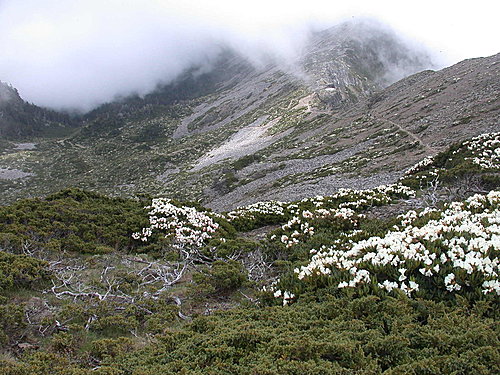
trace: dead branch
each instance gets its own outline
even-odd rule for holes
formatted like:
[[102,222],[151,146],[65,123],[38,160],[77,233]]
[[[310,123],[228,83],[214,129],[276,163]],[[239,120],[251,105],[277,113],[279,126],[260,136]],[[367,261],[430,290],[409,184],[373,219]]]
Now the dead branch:
[[261,251],[258,249],[249,253],[242,259],[242,263],[248,273],[248,278],[252,281],[259,281],[267,277],[267,275],[271,272],[272,268],[273,262],[269,262]]

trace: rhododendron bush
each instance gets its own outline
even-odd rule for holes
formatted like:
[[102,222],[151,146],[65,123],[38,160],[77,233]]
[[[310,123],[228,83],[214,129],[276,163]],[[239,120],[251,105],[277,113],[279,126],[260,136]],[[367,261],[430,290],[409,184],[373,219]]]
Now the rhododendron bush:
[[[378,206],[390,203],[400,198],[409,198],[414,196],[415,192],[408,187],[401,184],[392,184],[388,185],[382,185],[372,189],[363,190],[351,189],[341,189],[336,193],[330,196],[317,196],[310,198],[305,198],[297,202],[284,202],[276,201],[260,202],[239,208],[223,215],[227,220],[239,230],[248,230],[270,224],[281,224],[296,217],[308,212],[315,212],[320,209],[327,210],[347,208],[359,210],[374,206]],[[315,215],[320,216],[322,215],[319,211]]]
[[500,170],[500,132],[497,133],[483,134],[463,143],[467,148],[467,150],[473,155],[468,159],[471,159],[473,163],[485,169],[493,169]]
[[460,294],[471,300],[490,297],[497,298],[500,293],[499,268],[500,238],[500,192],[492,191],[485,195],[475,195],[463,202],[454,202],[446,205],[442,210],[426,209],[420,212],[410,211],[399,217],[400,222],[383,236],[352,240],[363,235],[357,230],[340,234],[334,244],[327,244],[318,249],[312,249],[310,261],[294,270],[298,284],[288,281],[289,286],[284,282],[273,288],[275,295],[280,297],[285,294],[281,290],[289,289],[295,293],[309,286],[329,286],[340,290],[355,289],[363,293],[392,293],[399,291],[411,297],[441,298],[448,299],[454,294]]
[[[498,173],[500,169],[500,132],[495,133],[486,133],[452,146],[449,150],[440,153],[436,155],[427,157],[407,170],[402,178],[405,184],[419,186],[415,184],[417,180],[420,184],[440,178],[443,181],[454,181],[462,175],[473,174],[481,175]],[[492,185],[491,189],[499,188],[497,182],[496,187]]]
[[149,218],[150,226],[143,228],[141,232],[137,232],[132,235],[134,239],[140,240],[146,242],[152,236],[155,231],[159,231],[164,234],[166,238],[172,239],[174,245],[184,245],[200,247],[204,245],[206,241],[213,237],[220,225],[206,212],[198,211],[195,207],[180,206],[174,205],[170,199],[161,198],[153,199],[151,206],[147,206]]

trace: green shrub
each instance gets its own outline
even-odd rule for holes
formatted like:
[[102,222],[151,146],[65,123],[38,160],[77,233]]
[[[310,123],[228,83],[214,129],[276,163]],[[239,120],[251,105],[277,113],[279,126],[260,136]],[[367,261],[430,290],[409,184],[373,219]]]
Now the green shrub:
[[69,333],[65,332],[61,332],[54,335],[51,339],[50,346],[50,350],[58,354],[68,356],[74,354],[77,350],[79,346],[79,342],[76,337]]
[[219,260],[212,263],[210,267],[202,273],[200,272],[193,275],[193,279],[197,286],[196,290],[201,293],[207,295],[213,294],[228,293],[233,291],[242,286],[245,281],[247,281],[247,277],[242,265],[238,262],[232,260],[224,261]]
[[67,251],[80,253],[103,254],[116,249],[122,251],[133,250],[140,251],[146,244],[132,239],[131,234],[147,224],[147,217],[144,213],[145,202],[129,199],[109,198],[99,194],[77,189],[67,189],[49,196],[45,199],[27,199],[19,201],[10,206],[0,207],[0,245],[14,252],[19,252],[22,244],[29,244],[32,249],[44,249],[54,251]]
[[138,323],[135,317],[127,316],[120,314],[116,315],[111,315],[99,317],[92,325],[91,328],[94,331],[102,332],[107,334],[114,335],[128,333],[138,327]]
[[103,339],[97,340],[92,342],[90,351],[90,355],[94,357],[99,360],[104,360],[102,359],[117,357],[117,356],[131,351],[134,345],[133,340],[127,337],[121,337],[114,339]]
[[26,323],[24,319],[24,308],[22,305],[10,303],[4,304],[0,302],[0,345],[5,345],[9,342],[9,337],[21,336],[22,332],[20,331],[26,327]]
[[47,263],[29,256],[23,255],[11,254],[0,250],[0,292],[14,288],[28,288],[48,280],[50,274],[47,268]]

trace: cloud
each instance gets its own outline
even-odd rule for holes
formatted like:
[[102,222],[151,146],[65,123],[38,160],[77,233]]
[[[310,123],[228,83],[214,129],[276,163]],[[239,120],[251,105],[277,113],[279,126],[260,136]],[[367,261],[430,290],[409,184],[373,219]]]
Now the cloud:
[[133,93],[144,94],[152,90],[159,81],[168,82],[192,64],[212,61],[222,45],[230,45],[256,62],[265,54],[273,54],[284,59],[292,58],[300,47],[309,30],[328,27],[342,19],[366,16],[374,16],[402,31],[411,39],[420,40],[443,52],[445,62],[454,62],[462,58],[495,53],[491,48],[499,34],[494,12],[489,9],[494,3],[485,0],[480,22],[476,22],[477,6],[472,9],[451,2],[421,1],[411,4],[395,1],[341,1],[311,0],[300,2],[277,0],[232,1],[228,0],[175,0],[0,0],[0,80],[9,82],[16,87],[24,98],[39,105],[57,108],[88,110],[119,95]]

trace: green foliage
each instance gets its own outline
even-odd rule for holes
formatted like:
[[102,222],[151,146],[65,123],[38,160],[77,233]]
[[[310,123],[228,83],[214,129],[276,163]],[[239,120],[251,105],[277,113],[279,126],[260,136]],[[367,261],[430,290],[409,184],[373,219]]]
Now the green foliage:
[[28,246],[32,249],[42,249],[58,251],[67,251],[80,253],[101,254],[108,253],[114,250],[130,250],[140,251],[147,246],[131,238],[131,234],[147,222],[147,218],[144,214],[143,202],[129,199],[109,198],[99,194],[75,189],[68,189],[49,196],[45,200],[35,199],[22,200],[10,206],[0,207],[0,244],[14,252],[19,252],[22,246]]
[[233,166],[235,170],[240,170],[256,162],[259,162],[262,158],[260,155],[256,154],[249,154],[251,155],[247,155],[240,158],[234,162],[233,161]]
[[78,344],[77,338],[71,334],[66,332],[61,332],[51,337],[50,350],[56,353],[68,356],[72,355],[77,350]]
[[[439,178],[440,182],[446,185],[467,184],[473,183],[480,186],[484,189],[492,190],[500,187],[500,178],[498,172],[498,166],[495,168],[494,156],[498,149],[498,144],[494,140],[498,133],[492,133],[479,136],[473,139],[451,145],[448,149],[439,153],[433,157],[431,162],[422,167],[418,168],[403,178],[402,182],[406,185],[413,188],[425,188],[428,183]],[[491,167],[487,167],[488,163]]]
[[113,315],[103,316],[96,321],[92,326],[93,331],[103,332],[110,335],[129,333],[132,330],[137,328],[138,324],[137,320],[132,316],[127,316],[123,314]]
[[9,340],[9,337],[17,336],[19,330],[24,328],[26,324],[24,320],[24,315],[23,306],[18,304],[11,303],[3,304],[4,301],[0,301],[0,344],[3,345],[7,344]]
[[[340,273],[318,279],[314,284],[300,284],[292,269],[309,261],[312,249],[334,244],[341,246],[373,236],[384,236],[400,219],[369,219],[356,213],[371,207],[386,204],[398,196],[387,196],[379,192],[369,194],[352,191],[333,198],[323,197],[286,204],[281,215],[276,204],[270,213],[255,212],[232,221],[217,217],[222,235],[196,251],[202,261],[196,264],[197,273],[191,274],[193,283],[180,283],[155,298],[138,292],[142,279],[118,262],[109,264],[109,269],[121,292],[135,294],[132,304],[118,298],[101,301],[96,299],[52,301],[54,311],[47,324],[57,319],[68,327],[68,332],[48,331],[39,351],[22,353],[17,359],[0,357],[0,373],[10,375],[88,374],[153,375],[164,373],[193,374],[296,375],[325,374],[492,374],[500,372],[499,333],[495,300],[480,300],[459,295],[451,304],[437,288],[417,279],[424,289],[435,290],[435,294],[422,294],[411,300],[401,293],[381,293],[368,285],[341,291],[337,289]],[[130,240],[130,234],[148,223],[143,202],[108,198],[92,193],[72,189],[51,196],[44,200],[26,200],[0,210],[0,231],[3,244],[12,250],[41,248],[57,252],[72,251],[74,256],[92,262],[109,262],[108,252],[118,250],[148,252],[169,256],[168,245],[158,238],[152,238],[152,245]],[[274,262],[269,278],[276,276],[298,296],[291,305],[285,306],[270,293],[249,292],[250,297],[261,296],[259,303],[243,305],[207,316],[196,316],[208,304],[237,306],[242,298],[236,291],[242,287],[252,288],[242,263],[228,258],[240,259],[257,249]],[[20,287],[29,288],[49,278],[45,263],[24,255],[0,252],[0,271],[6,292]],[[309,218],[315,234],[306,236],[290,248],[278,240],[280,235],[295,229],[275,229],[266,240],[258,242],[238,237],[237,229],[252,229],[271,224],[283,224],[292,217]],[[0,342],[4,344],[16,342],[29,326],[25,318],[23,304],[5,299],[0,300]],[[319,204],[323,210],[338,209],[343,202],[357,212],[347,217],[302,215],[305,210],[313,211]],[[95,269],[84,274],[94,285],[104,283]],[[435,211],[415,220],[416,226],[435,218]],[[179,309],[194,319],[185,321],[178,317]],[[182,308],[174,304],[172,295],[182,299]],[[481,293],[476,284],[470,285],[470,292]],[[381,268],[372,272],[382,275],[390,271]],[[89,257],[85,253],[105,255]],[[277,235],[276,241],[271,240],[271,234]],[[117,252],[116,256],[131,257]]]
[[485,174],[481,176],[481,183],[484,187],[485,189],[489,190],[498,189],[500,186],[500,174]]
[[99,341],[93,344],[93,352],[104,359],[103,366],[129,374],[176,373],[193,374],[349,374],[362,373],[379,374],[383,373],[400,374],[407,373],[424,374],[425,368],[444,375],[454,369],[463,373],[493,374],[499,370],[498,327],[493,320],[473,313],[448,308],[439,303],[389,298],[380,299],[372,296],[353,300],[329,298],[321,302],[308,301],[285,308],[277,307],[236,309],[206,317],[199,317],[183,329],[169,330],[156,336],[155,340],[142,349],[132,348],[129,340],[121,339]]
[[210,268],[205,271],[194,274],[193,279],[196,283],[195,293],[205,295],[228,293],[233,291],[242,286],[245,281],[247,281],[247,276],[240,262],[231,260],[225,261],[217,260],[211,264]]
[[0,370],[2,370],[2,374],[9,375],[88,375],[95,372],[83,369],[71,363],[69,359],[65,356],[47,352],[37,352],[28,356],[21,362],[0,361]]
[[253,241],[245,239],[240,237],[235,239],[215,239],[211,240],[203,251],[203,252],[207,257],[214,256],[218,258],[230,258],[234,256],[241,256],[255,250],[260,245]]
[[109,358],[113,358],[131,351],[134,345],[133,340],[127,337],[120,337],[115,339],[103,339],[97,340],[92,342],[91,346],[90,355],[99,360]]
[[29,256],[23,255],[11,254],[0,250],[0,292],[14,288],[28,288],[41,282],[47,281],[50,274],[47,268],[47,263]]

